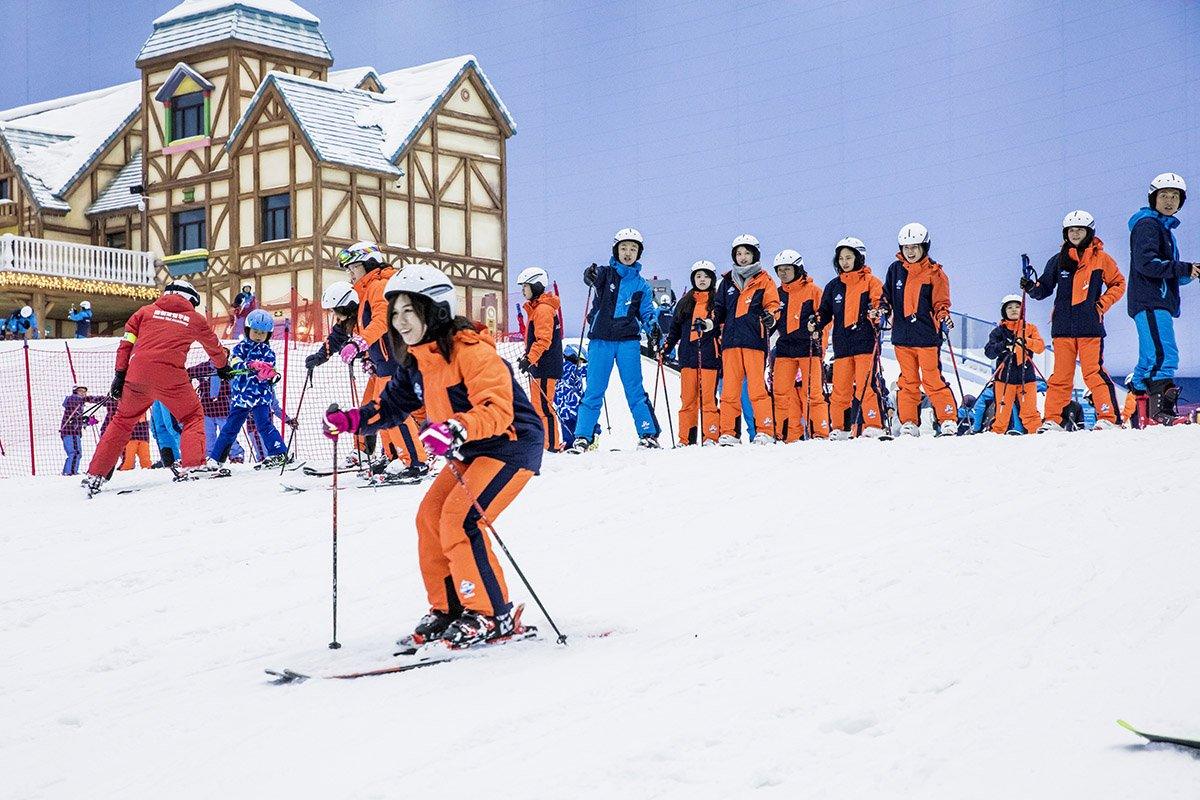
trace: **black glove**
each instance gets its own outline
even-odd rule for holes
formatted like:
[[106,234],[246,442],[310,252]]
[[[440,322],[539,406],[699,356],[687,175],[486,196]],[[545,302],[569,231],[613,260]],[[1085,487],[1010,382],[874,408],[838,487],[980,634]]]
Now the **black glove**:
[[120,399],[122,395],[125,382],[126,374],[124,371],[116,371],[110,389],[110,396],[115,399]]
[[1022,277],[1020,281],[1020,285],[1022,289],[1026,292],[1030,291],[1037,285],[1036,281],[1026,277]]
[[584,270],[583,277],[584,281],[587,286],[593,286],[596,278],[598,269],[597,264],[593,263]]
[[775,316],[769,311],[764,310],[760,314],[760,321],[766,332],[770,332],[773,328],[776,322]]
[[224,367],[220,367],[216,371],[217,376],[222,380],[230,380],[235,376],[235,371],[233,367],[227,363]]
[[708,318],[698,318],[692,325],[693,330],[702,335],[713,330],[714,324],[712,320]]
[[324,356],[323,349],[308,356],[305,360],[305,367],[310,372],[322,364],[327,360]]
[[517,366],[520,371],[527,374],[530,370],[531,364],[528,358],[523,356],[517,360]]

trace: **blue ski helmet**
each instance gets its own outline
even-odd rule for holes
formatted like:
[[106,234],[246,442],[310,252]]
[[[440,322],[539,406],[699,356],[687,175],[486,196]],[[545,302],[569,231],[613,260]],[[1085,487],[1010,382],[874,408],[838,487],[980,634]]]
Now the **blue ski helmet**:
[[271,313],[263,309],[255,309],[246,317],[246,327],[249,329],[269,333],[273,331],[274,327],[274,321]]

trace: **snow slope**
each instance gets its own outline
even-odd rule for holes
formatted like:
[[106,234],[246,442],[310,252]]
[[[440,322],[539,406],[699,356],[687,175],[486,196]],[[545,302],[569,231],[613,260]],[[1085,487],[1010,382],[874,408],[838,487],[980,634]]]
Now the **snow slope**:
[[[399,676],[268,686],[262,668],[366,666],[388,661],[389,644],[425,611],[411,526],[421,487],[342,491],[340,498],[340,651],[329,652],[330,492],[280,493],[276,477],[247,471],[229,479],[82,500],[75,479],[0,480],[8,515],[0,534],[5,577],[0,583],[0,798],[402,797],[488,795],[506,798],[832,798],[1193,797],[1196,758],[1167,746],[1144,747],[1113,723],[1121,715],[1149,731],[1200,734],[1200,702],[1191,668],[1198,656],[1200,550],[1195,546],[1199,428],[1040,436],[809,443],[556,456],[496,524],[571,643],[523,642],[473,659]],[[164,480],[160,473],[117,476],[124,486]],[[510,569],[515,598],[530,600]]]

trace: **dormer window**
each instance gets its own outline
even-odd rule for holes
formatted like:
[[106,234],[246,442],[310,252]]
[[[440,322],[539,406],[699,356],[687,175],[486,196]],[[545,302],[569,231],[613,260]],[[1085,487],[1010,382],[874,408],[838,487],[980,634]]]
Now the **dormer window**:
[[211,133],[211,116],[210,99],[214,85],[191,67],[181,62],[174,69],[153,97],[162,105],[164,153],[173,153],[208,146]]
[[193,92],[175,96],[172,100],[170,106],[171,124],[171,141],[207,135],[207,121],[205,111],[206,101],[204,92]]

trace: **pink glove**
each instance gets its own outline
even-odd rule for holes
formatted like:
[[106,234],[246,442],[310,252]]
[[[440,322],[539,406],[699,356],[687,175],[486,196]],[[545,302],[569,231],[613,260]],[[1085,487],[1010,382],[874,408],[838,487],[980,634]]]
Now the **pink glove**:
[[266,382],[273,381],[278,374],[272,365],[263,361],[256,360],[247,362],[247,366],[255,371],[259,380]]
[[336,439],[341,433],[352,433],[358,430],[362,413],[356,408],[342,411],[335,403],[327,411],[325,415],[325,426],[324,435],[331,439]]
[[445,422],[428,425],[419,435],[420,440],[430,454],[437,456],[443,456],[454,457],[459,447],[468,440],[465,428],[455,420],[451,419]]
[[376,370],[375,365],[369,357],[367,357],[362,359],[362,371],[368,375],[376,375]]
[[344,363],[349,364],[361,353],[367,350],[368,346],[366,342],[361,336],[356,335],[338,352]]

